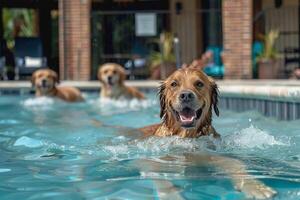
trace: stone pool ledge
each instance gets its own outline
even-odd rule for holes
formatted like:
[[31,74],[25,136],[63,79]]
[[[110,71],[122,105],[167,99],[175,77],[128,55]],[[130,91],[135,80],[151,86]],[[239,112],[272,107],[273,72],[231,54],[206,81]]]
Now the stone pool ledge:
[[[292,98],[300,101],[300,81],[294,80],[222,80],[217,82],[221,94],[237,95],[250,96],[267,97]],[[60,85],[69,86],[73,86],[77,87],[82,90],[95,91],[100,90],[100,83],[97,81],[62,81]],[[29,81],[0,81],[0,90],[30,90],[32,89],[31,85]],[[152,90],[158,88],[161,81],[148,81],[126,81],[126,84],[132,86],[144,89]]]
[[245,81],[235,80],[230,81],[224,80],[226,81],[219,81],[218,83],[220,90],[221,94],[220,107],[226,109],[237,111],[247,111],[254,110],[259,112],[266,116],[276,118],[282,120],[293,120],[300,119],[300,81],[292,80],[249,80]]
[[[221,94],[219,107],[222,108],[240,112],[241,111],[254,110],[259,112],[266,116],[273,117],[282,120],[291,120],[300,119],[300,81],[294,80],[221,80],[217,82]],[[33,91],[29,81],[24,81],[10,82],[0,81],[0,95],[13,94],[26,94]],[[100,89],[100,85],[99,81],[62,81],[61,85],[77,87],[83,91],[98,92]],[[126,85],[134,86],[142,89],[145,91],[157,91],[158,86],[160,85],[160,81],[126,81]]]
[[296,101],[300,102],[300,83],[290,82],[284,82],[282,83],[274,82],[274,84],[270,83],[267,83],[259,81],[257,83],[253,83],[251,82],[247,84],[244,82],[236,82],[236,83],[225,81],[221,81],[219,82],[218,83],[220,92],[224,95],[228,95],[248,97],[266,98],[268,99],[272,98],[281,99],[287,99],[291,101]]
[[[100,89],[100,85],[99,81],[61,81],[60,85],[65,86],[73,86],[78,88],[81,90],[92,90],[96,91]],[[31,90],[32,88],[30,81],[0,81],[0,90],[17,90],[24,89]],[[128,85],[140,88],[149,89],[154,89],[158,87],[160,83],[160,81],[126,81],[126,85]]]

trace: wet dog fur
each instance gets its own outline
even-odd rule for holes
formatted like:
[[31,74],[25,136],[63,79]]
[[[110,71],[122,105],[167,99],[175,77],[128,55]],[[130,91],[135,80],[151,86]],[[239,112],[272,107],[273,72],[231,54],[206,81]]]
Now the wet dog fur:
[[63,100],[67,102],[79,102],[85,100],[82,96],[80,91],[76,88],[75,87],[57,86],[59,83],[59,81],[57,73],[52,70],[48,69],[41,69],[34,72],[31,79],[32,86],[35,88],[35,95],[38,97],[45,96],[52,97],[56,97]]
[[134,98],[139,99],[143,99],[145,98],[143,94],[135,88],[133,87],[129,87],[124,84],[125,78],[126,80],[126,75],[125,71],[121,65],[114,63],[107,63],[99,67],[98,74],[98,78],[101,83],[102,83],[101,92],[100,90],[101,97],[115,99],[125,98],[126,99],[132,99]]
[[[159,97],[161,109],[160,116],[163,122],[138,129],[146,136],[157,136],[161,137],[172,136],[178,136],[184,138],[194,138],[211,135],[216,138],[220,138],[220,136],[216,131],[212,125],[212,115],[213,109],[217,117],[219,114],[218,105],[218,89],[216,84],[213,79],[207,76],[197,67],[184,65],[184,67],[176,71],[163,82],[159,89]],[[246,198],[264,199],[268,199],[275,195],[276,191],[266,185],[247,173],[246,166],[241,162],[235,159],[212,154],[200,153],[184,153],[181,159],[183,163],[195,163],[199,165],[213,166],[219,168],[230,176],[235,188],[245,194]],[[170,198],[175,199],[183,199],[178,190],[170,181],[164,180],[155,180],[158,190],[158,195],[167,198],[166,195],[171,194]],[[159,172],[163,168],[160,163],[150,160],[142,159],[136,165],[140,167],[144,174]],[[160,159],[164,160],[177,159],[177,158],[168,156]],[[169,190],[162,189],[166,184]]]

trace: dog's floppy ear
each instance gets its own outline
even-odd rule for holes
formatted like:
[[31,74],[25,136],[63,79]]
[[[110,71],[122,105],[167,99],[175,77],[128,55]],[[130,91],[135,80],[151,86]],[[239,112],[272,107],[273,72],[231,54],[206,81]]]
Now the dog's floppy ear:
[[101,70],[102,66],[99,66],[97,74],[97,77],[100,82],[103,82],[101,75],[102,71]]
[[54,71],[53,70],[51,74],[53,78],[55,83],[58,84],[59,84],[60,80],[59,82],[58,74]]
[[126,79],[126,73],[123,67],[119,66],[118,68],[119,74],[119,83],[120,85],[123,84],[123,83]]
[[159,92],[158,92],[160,103],[161,110],[160,111],[160,118],[163,118],[166,112],[166,103],[165,88],[166,88],[165,83],[162,83],[159,88]]
[[219,92],[217,84],[216,84],[212,78],[209,78],[211,83],[211,99],[212,105],[216,115],[219,116],[218,102],[219,98]]
[[37,72],[35,72],[32,74],[31,81],[32,87],[36,86],[35,85],[36,76]]

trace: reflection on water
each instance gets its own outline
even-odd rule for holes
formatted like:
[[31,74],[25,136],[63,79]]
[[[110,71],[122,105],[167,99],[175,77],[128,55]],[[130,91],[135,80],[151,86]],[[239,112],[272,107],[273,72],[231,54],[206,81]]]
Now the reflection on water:
[[87,94],[87,101],[79,104],[70,104],[57,100],[46,98],[18,97],[0,97],[0,199],[7,199],[147,199],[152,199],[157,195],[158,189],[180,194],[184,199],[242,199],[243,195],[234,189],[228,176],[222,172],[212,167],[199,166],[194,162],[184,162],[182,155],[189,153],[222,155],[239,159],[246,163],[247,171],[268,185],[274,187],[279,193],[276,199],[300,199],[300,154],[299,121],[289,122],[282,122],[265,118],[255,112],[243,113],[221,112],[221,117],[213,119],[216,128],[222,136],[221,141],[208,137],[195,139],[172,137],[164,138],[152,137],[143,139],[133,128],[159,122],[159,108],[154,94],[148,94],[148,100],[119,101],[99,100],[97,96]]

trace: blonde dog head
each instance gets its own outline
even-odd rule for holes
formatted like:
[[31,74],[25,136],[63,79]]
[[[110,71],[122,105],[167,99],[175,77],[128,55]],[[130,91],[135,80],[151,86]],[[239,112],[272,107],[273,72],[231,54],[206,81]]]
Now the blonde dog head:
[[48,69],[42,69],[35,71],[32,76],[31,82],[34,87],[41,92],[45,94],[50,91],[54,89],[55,87],[59,82],[57,73],[52,70]]
[[192,67],[187,67],[176,71],[164,81],[160,88],[159,94],[160,98],[161,111],[160,115],[164,122],[169,127],[175,126],[180,127],[186,129],[197,129],[211,122],[212,108],[218,116],[219,112],[217,105],[218,101],[218,91],[217,86],[213,80],[207,76],[200,70],[196,68]]
[[112,87],[116,85],[123,85],[124,81],[126,78],[126,74],[124,69],[120,65],[113,63],[106,63],[99,68],[98,73],[98,79],[106,86]]

